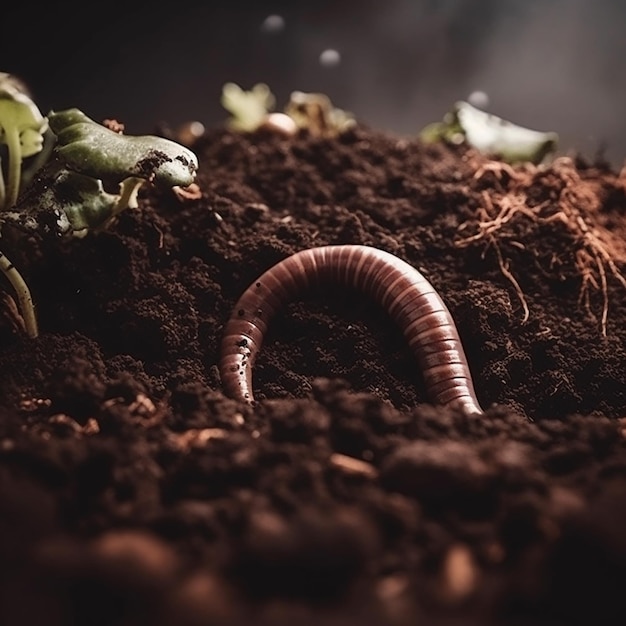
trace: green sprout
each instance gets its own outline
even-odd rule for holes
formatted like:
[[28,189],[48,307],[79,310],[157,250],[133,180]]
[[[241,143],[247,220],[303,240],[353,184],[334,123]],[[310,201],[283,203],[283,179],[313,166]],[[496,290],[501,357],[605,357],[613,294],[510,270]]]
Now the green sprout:
[[0,73],[0,143],[6,146],[7,163],[5,172],[0,161],[0,212],[15,205],[20,190],[21,170],[23,160],[40,152],[44,144],[44,134],[47,129],[47,121],[32,100],[25,92],[23,86],[9,74]]
[[252,132],[262,125],[275,104],[275,98],[266,83],[257,83],[248,92],[235,83],[229,82],[222,87],[221,104],[232,115],[226,122],[228,128],[234,131]]
[[541,163],[547,155],[555,151],[558,144],[558,135],[554,132],[544,132],[528,129],[481,110],[463,101],[458,101],[452,110],[444,116],[443,121],[430,124],[423,128],[419,138],[428,143],[441,140],[457,144],[465,142],[485,154],[499,158],[508,163],[531,162],[535,164]]
[[293,91],[284,110],[286,114],[293,118],[299,128],[305,128],[314,136],[332,137],[338,135],[354,126],[356,122],[352,114],[339,108],[334,107],[329,97],[322,93]]
[[230,130],[242,132],[253,132],[261,128],[267,128],[288,136],[296,133],[299,128],[306,129],[312,136],[323,137],[333,137],[354,126],[355,120],[352,114],[333,106],[329,97],[321,93],[292,92],[283,112],[271,112],[275,105],[275,98],[266,83],[257,83],[251,90],[246,91],[232,81],[223,85],[221,101],[222,106],[231,113],[231,117],[227,120],[226,125]]
[[[0,215],[0,226],[9,224],[20,230],[36,234],[58,237],[67,236],[81,237],[90,232],[106,228],[116,215],[127,208],[136,208],[139,188],[147,182],[161,189],[189,186],[194,181],[198,165],[197,157],[192,151],[170,140],[154,136],[127,136],[116,132],[92,120],[76,108],[47,114],[50,126],[56,137],[56,143],[49,162],[42,168],[28,188],[21,194],[13,208]],[[8,278],[16,292],[27,335],[34,338],[38,336],[37,322],[32,298],[27,285],[17,270],[4,255],[0,254],[0,269]],[[105,191],[104,184],[119,184],[119,195]]]
[[48,117],[50,127],[57,136],[57,144],[55,152],[68,169],[101,180],[120,184],[129,178],[137,178],[142,179],[162,188],[170,188],[174,186],[187,187],[193,182],[198,165],[197,158],[193,152],[177,143],[161,137],[151,136],[128,136],[114,131],[92,120],[77,108],[56,112],[49,112]]
[[122,194],[113,194],[105,191],[101,180],[80,174],[61,167],[46,167],[40,172],[35,181],[20,197],[15,208],[4,213],[0,218],[2,225],[9,224],[21,231],[55,238],[69,236],[79,238],[84,237],[87,233],[105,229],[116,215],[126,208],[136,208],[136,196],[131,202],[122,199]]

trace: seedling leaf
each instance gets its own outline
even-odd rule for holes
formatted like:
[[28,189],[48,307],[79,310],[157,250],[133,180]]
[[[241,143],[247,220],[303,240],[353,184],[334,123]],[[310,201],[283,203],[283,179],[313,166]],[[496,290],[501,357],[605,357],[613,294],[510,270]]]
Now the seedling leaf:
[[76,108],[58,112],[49,112],[48,117],[50,126],[57,136],[56,153],[68,169],[107,182],[122,183],[125,179],[133,177],[143,179],[163,188],[170,188],[175,186],[188,187],[194,180],[198,164],[197,158],[193,152],[173,141],[158,136],[130,136],[115,132],[92,120]]

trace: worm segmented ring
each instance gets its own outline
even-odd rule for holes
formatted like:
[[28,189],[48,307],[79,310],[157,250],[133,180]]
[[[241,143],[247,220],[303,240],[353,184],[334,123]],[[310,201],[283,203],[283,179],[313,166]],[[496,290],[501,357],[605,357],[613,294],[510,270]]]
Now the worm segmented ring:
[[353,288],[368,295],[386,310],[401,329],[420,366],[429,397],[434,404],[457,404],[468,414],[483,414],[476,396],[467,360],[456,326],[448,309],[434,288],[420,272],[396,256],[373,247],[358,245],[331,245],[301,251],[283,260],[260,276],[240,297],[224,329],[219,367],[221,379],[226,395],[251,404],[254,400],[252,389],[252,369],[269,324],[274,315],[288,303],[313,288],[333,284]]

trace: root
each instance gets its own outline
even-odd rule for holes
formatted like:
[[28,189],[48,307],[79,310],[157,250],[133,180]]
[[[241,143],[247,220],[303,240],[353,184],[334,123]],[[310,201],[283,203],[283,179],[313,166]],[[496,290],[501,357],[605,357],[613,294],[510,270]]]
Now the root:
[[491,236],[492,244],[496,252],[500,269],[502,273],[511,283],[520,301],[523,310],[522,323],[524,323],[528,321],[530,314],[529,308],[523,292],[517,280],[509,269],[509,263],[508,258],[505,262],[502,256],[500,248],[494,236]]
[[[529,319],[530,313],[526,298],[519,283],[510,268],[510,261],[504,258],[500,242],[507,239],[509,244],[524,248],[523,244],[514,240],[510,225],[518,219],[526,219],[538,223],[560,222],[569,232],[576,246],[573,262],[581,278],[579,303],[593,319],[598,319],[592,310],[591,291],[599,291],[601,298],[600,327],[602,336],[606,337],[609,308],[608,275],[613,276],[626,290],[626,279],[617,264],[626,263],[626,249],[601,223],[594,221],[594,214],[599,208],[598,190],[589,182],[581,179],[570,158],[561,158],[556,160],[546,172],[533,168],[518,172],[503,164],[487,164],[478,169],[474,177],[478,181],[488,172],[492,172],[500,180],[503,174],[507,175],[510,181],[508,188],[500,192],[494,190],[481,192],[482,205],[476,211],[477,220],[468,220],[459,226],[460,234],[472,228],[475,232],[470,235],[456,239],[455,246],[462,248],[482,242],[485,246],[485,252],[490,248],[494,249],[501,273],[511,284],[522,306],[522,324]],[[526,189],[541,176],[547,176],[559,191],[557,200],[549,200],[529,207]]]

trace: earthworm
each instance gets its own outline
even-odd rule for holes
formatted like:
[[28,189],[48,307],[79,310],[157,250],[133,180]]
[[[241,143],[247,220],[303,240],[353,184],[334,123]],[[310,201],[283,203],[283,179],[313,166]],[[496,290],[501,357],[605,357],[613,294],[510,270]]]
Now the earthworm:
[[288,303],[313,288],[331,284],[353,288],[369,296],[386,310],[402,331],[420,366],[429,398],[435,404],[457,404],[468,414],[483,414],[478,402],[466,356],[452,316],[436,290],[423,275],[409,264],[392,254],[373,247],[361,245],[329,245],[305,250],[288,257],[265,272],[241,295],[224,329],[219,366],[221,380],[226,394],[235,399],[252,404],[254,400],[252,388],[252,369],[273,315]]

